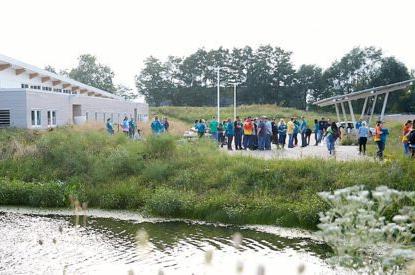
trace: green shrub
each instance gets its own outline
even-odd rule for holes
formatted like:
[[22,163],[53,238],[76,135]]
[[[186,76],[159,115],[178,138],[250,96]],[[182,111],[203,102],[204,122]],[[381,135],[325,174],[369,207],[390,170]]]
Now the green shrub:
[[153,135],[147,138],[145,142],[145,153],[151,158],[169,158],[175,155],[176,151],[176,142],[175,138],[169,135],[164,134],[162,135]]
[[188,196],[182,192],[164,187],[159,187],[161,188],[157,188],[147,202],[146,206],[150,213],[157,215],[171,217],[180,217],[184,215],[187,208],[191,205],[190,200]]
[[0,130],[1,146],[6,147],[17,139],[24,148],[35,148],[35,155],[15,153],[4,155],[0,162],[0,193],[0,205],[69,206],[68,195],[75,197],[82,202],[87,202],[92,207],[115,209],[136,209],[160,216],[191,218],[232,223],[276,224],[286,226],[298,226],[315,229],[319,212],[327,206],[316,196],[317,192],[334,190],[362,183],[372,189],[382,184],[401,190],[414,190],[415,161],[397,156],[382,163],[373,161],[341,162],[317,159],[287,160],[265,160],[253,158],[230,156],[219,151],[211,140],[198,140],[193,143],[181,143],[169,135],[151,137],[143,142],[133,141],[120,134],[113,136],[98,132],[75,131],[66,128],[47,133],[36,134],[13,130],[9,133]]
[[0,181],[0,200],[2,205],[20,205],[29,206],[52,207],[60,207],[65,206],[67,202],[65,188],[63,184],[55,182],[43,183],[27,183],[19,181],[11,181],[4,179]]

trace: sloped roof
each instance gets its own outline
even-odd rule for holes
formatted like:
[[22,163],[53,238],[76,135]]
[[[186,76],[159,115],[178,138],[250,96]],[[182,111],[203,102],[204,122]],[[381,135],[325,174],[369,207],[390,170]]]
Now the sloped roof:
[[79,89],[83,90],[87,93],[94,93],[104,97],[122,100],[125,100],[121,97],[113,94],[103,90],[90,86],[64,76],[53,73],[48,71],[29,64],[25,63],[4,55],[0,54],[0,65],[8,64],[12,66],[10,67],[17,70],[20,69],[24,69],[28,73],[34,73],[38,74],[38,77],[49,77],[51,81],[59,81],[63,84],[68,84],[72,87],[79,87]]
[[409,88],[413,84],[415,83],[415,79],[408,80],[383,86],[375,87],[342,95],[339,95],[317,101],[312,104],[322,107],[325,106],[333,105],[337,103],[345,102],[382,94],[389,92],[399,91],[400,90]]

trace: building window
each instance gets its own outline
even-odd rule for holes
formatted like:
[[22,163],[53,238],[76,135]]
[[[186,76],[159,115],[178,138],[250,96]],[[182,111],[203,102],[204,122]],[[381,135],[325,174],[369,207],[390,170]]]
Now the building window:
[[10,110],[0,110],[0,128],[6,127],[10,127]]
[[56,92],[62,93],[62,89],[58,88],[54,88],[53,91]]
[[39,110],[32,110],[31,113],[31,120],[32,126],[39,127],[37,126],[41,126],[41,111]]
[[41,90],[41,86],[37,85],[32,85],[31,84],[30,89]]
[[89,121],[89,113],[87,112],[85,113],[86,121]]
[[21,88],[25,89],[29,88],[29,85],[27,84],[21,84]]
[[99,113],[95,112],[95,121],[98,121],[98,114]]
[[55,111],[49,110],[51,111],[47,111],[48,126],[56,126],[57,124],[56,115],[56,111]]

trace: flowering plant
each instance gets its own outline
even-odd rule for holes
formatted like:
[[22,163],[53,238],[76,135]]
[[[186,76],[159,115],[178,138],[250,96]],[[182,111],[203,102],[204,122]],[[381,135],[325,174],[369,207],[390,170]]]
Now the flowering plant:
[[[337,190],[333,192],[322,192],[318,194],[332,207],[324,213],[320,213],[320,221],[318,234],[334,250],[334,256],[329,260],[335,264],[339,264],[346,267],[360,269],[365,272],[372,273],[395,273],[400,271],[405,263],[415,258],[414,236],[415,224],[415,192],[398,191],[381,185],[374,190],[369,190],[360,185]],[[392,212],[397,215],[387,215]],[[407,206],[399,207],[405,203]]]

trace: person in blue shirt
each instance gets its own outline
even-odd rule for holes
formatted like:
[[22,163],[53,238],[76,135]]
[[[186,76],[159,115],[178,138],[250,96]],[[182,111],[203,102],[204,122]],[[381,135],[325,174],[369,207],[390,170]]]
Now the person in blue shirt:
[[364,123],[360,120],[358,121],[357,121],[355,126],[356,130],[360,130],[359,129],[363,124]]
[[314,132],[315,142],[315,146],[319,146],[318,145],[320,141],[320,135],[319,137],[320,131],[320,124],[318,120],[316,118],[314,121]]
[[258,149],[261,150],[261,151],[266,149],[267,133],[267,127],[265,117],[261,117],[259,121],[258,128]]
[[360,126],[359,126],[358,130],[358,134],[359,154],[366,154],[366,146],[369,135],[369,129],[365,121],[364,120]]
[[225,129],[225,134],[227,137],[227,144],[228,150],[233,150],[232,147],[232,143],[234,135],[234,124],[230,118],[228,118]]
[[235,150],[242,150],[242,144],[243,128],[243,124],[239,116],[238,117],[237,115],[236,120],[234,123],[234,135],[235,141],[234,139],[235,146]]
[[287,131],[287,126],[284,120],[285,119],[280,119],[280,121],[278,125],[278,138],[279,136],[278,145],[278,149],[281,145],[281,148],[283,148],[285,147]]
[[300,123],[295,117],[294,122],[294,127],[293,136],[294,146],[298,146],[298,134],[300,131]]
[[266,130],[265,141],[265,150],[271,150],[271,145],[272,129],[272,125],[270,120],[265,116],[264,117],[264,121]]
[[127,136],[129,136],[129,121],[127,116],[126,115],[122,122],[122,129],[123,133]]
[[106,124],[106,129],[109,134],[112,135],[114,134],[114,130],[113,125],[110,118],[108,118]]
[[379,159],[379,160],[383,160],[384,156],[384,152],[386,144],[387,136],[389,135],[389,131],[388,129],[383,127],[384,126],[382,121],[378,121],[375,130],[374,140],[377,144],[378,148],[377,155]]
[[136,128],[136,124],[132,116],[131,116],[128,122],[129,126],[129,137],[132,138],[133,138],[137,127]]
[[164,127],[163,125],[159,120],[158,116],[155,116],[154,120],[151,124],[151,127],[153,134],[158,135],[164,132]]
[[199,138],[202,138],[204,135],[206,131],[206,125],[204,120],[200,119],[198,123],[196,124],[196,128]]
[[308,127],[306,119],[302,116],[300,121],[299,128],[300,128],[299,130],[301,134],[301,139],[302,143],[301,147],[306,147],[308,145],[307,142],[307,137],[306,132]]

